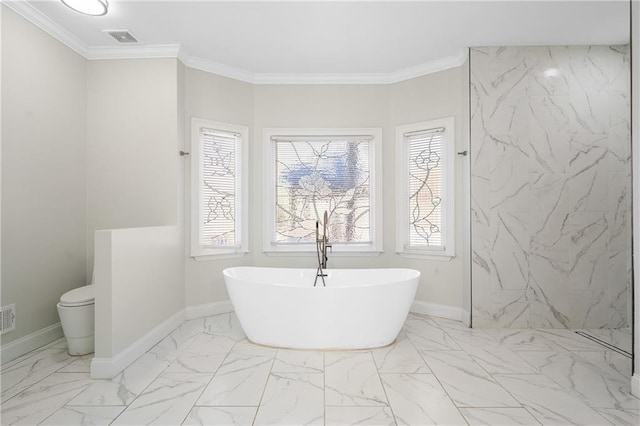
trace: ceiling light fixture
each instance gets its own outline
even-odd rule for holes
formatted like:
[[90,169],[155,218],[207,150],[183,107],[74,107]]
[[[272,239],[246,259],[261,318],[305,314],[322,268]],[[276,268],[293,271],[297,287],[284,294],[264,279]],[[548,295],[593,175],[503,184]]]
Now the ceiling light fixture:
[[96,16],[101,16],[106,14],[108,10],[108,0],[61,0],[63,4],[76,11],[87,15]]

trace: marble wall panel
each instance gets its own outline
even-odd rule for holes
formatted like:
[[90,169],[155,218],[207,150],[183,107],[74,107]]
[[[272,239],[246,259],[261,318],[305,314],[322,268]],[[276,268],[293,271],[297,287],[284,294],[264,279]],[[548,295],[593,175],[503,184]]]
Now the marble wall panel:
[[492,229],[496,231],[491,244],[489,260],[493,265],[490,271],[493,284],[492,291],[498,291],[518,289],[522,290],[526,289],[529,278],[529,248],[530,244],[529,227],[529,212],[493,212],[492,217]]
[[473,324],[477,327],[605,328],[627,326],[630,316],[630,181],[630,67],[628,46],[555,46],[551,47],[493,47],[472,49],[470,59],[471,99],[471,196]]

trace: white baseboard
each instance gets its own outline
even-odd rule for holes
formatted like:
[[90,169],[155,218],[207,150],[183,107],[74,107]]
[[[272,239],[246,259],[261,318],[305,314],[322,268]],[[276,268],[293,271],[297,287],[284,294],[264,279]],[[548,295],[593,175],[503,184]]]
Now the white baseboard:
[[116,355],[110,358],[95,357],[91,363],[91,379],[106,379],[113,378],[173,331],[174,329],[178,327],[186,320],[226,313],[233,312],[233,307],[230,300],[216,302],[195,306],[190,306],[185,309],[180,311],[150,331]]
[[204,317],[226,313],[229,313],[234,311],[232,304],[230,300],[223,301],[215,302],[194,306],[190,306],[186,307],[186,319],[189,320]]
[[0,359],[3,364],[19,357],[40,347],[52,342],[64,336],[60,322],[50,326],[9,343],[1,346]]
[[427,315],[464,322],[468,315],[462,308],[420,301],[414,301],[410,309],[410,312],[420,314]]
[[178,312],[151,330],[113,357],[109,358],[93,358],[90,370],[92,379],[108,379],[113,378],[168,335],[185,321],[185,310],[183,309]]
[[640,374],[636,373],[631,378],[631,394],[640,399]]
[[463,309],[461,311],[461,319],[462,323],[468,327],[471,327],[471,314],[470,312]]

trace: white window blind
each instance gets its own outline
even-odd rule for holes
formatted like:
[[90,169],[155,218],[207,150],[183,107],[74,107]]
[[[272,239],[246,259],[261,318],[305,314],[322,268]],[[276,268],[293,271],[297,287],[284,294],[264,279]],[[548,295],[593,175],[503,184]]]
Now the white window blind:
[[396,126],[396,251],[399,255],[414,258],[444,261],[452,259],[455,255],[454,215],[455,207],[455,172],[454,117],[448,117],[428,121]]
[[237,236],[237,221],[238,217],[237,204],[238,187],[236,166],[240,139],[240,134],[213,129],[201,128],[200,138],[201,146],[201,165],[200,206],[201,216],[199,242],[202,247],[238,247]]
[[408,229],[409,235],[407,243],[409,247],[444,247],[443,226],[444,202],[444,157],[443,152],[444,128],[436,128],[419,131],[404,133],[408,147],[408,182],[409,188]]
[[247,147],[249,135],[248,127],[239,125],[208,120],[194,117],[191,121],[191,191],[190,236],[191,256],[200,261],[241,256],[248,252],[248,164]]
[[285,244],[314,243],[317,220],[321,220],[325,210],[329,213],[328,236],[332,244],[362,244],[371,242],[371,191],[370,166],[371,136],[303,136],[295,137],[275,136],[270,139],[275,145],[275,165],[276,183],[275,194],[276,202],[274,243]]

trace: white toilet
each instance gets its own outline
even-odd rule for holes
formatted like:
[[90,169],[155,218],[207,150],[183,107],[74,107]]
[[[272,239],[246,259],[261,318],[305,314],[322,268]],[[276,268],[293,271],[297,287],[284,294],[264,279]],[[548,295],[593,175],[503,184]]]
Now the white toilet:
[[67,292],[62,295],[58,304],[57,308],[64,334],[68,344],[68,349],[69,355],[77,356],[89,354],[94,352],[94,330],[95,326],[94,317],[94,293],[95,285],[91,284],[74,289]]

